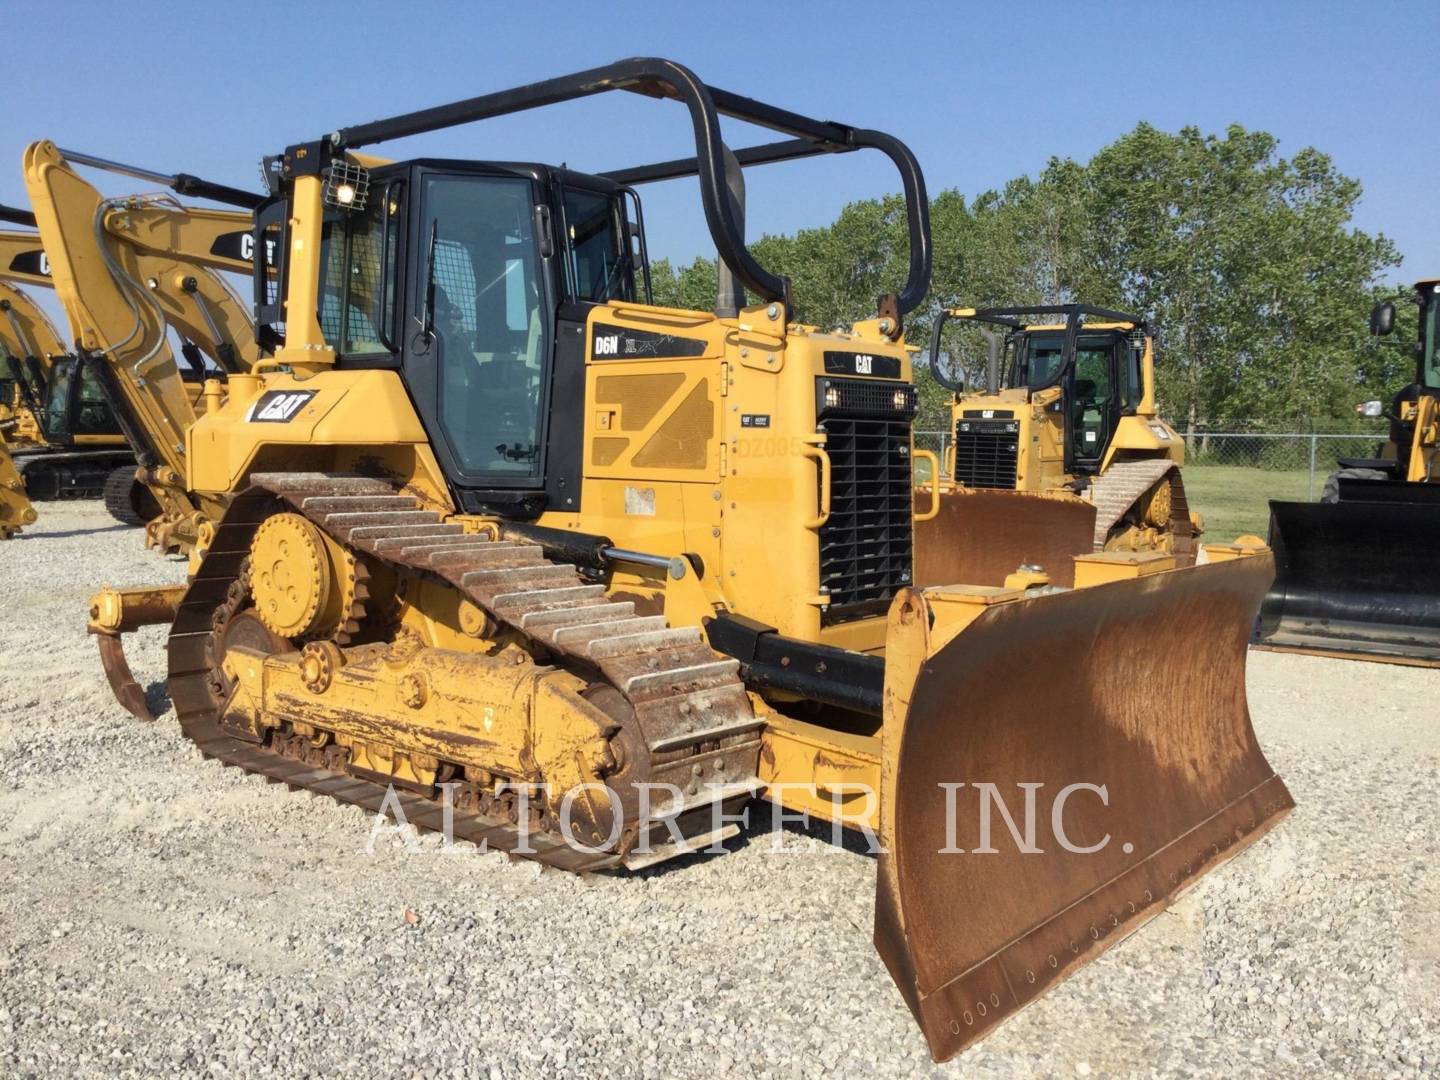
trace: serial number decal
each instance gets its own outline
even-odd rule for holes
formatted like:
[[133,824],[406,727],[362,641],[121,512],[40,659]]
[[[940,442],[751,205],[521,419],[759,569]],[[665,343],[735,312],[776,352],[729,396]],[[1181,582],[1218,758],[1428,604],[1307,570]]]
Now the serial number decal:
[[315,395],[316,391],[305,390],[293,391],[274,390],[265,392],[252,406],[247,417],[250,422],[289,423]]
[[591,360],[682,358],[703,356],[708,343],[702,339],[596,323],[592,339]]
[[835,375],[853,375],[888,378],[899,378],[901,374],[901,363],[898,358],[871,354],[833,351],[825,351],[824,356],[825,373]]

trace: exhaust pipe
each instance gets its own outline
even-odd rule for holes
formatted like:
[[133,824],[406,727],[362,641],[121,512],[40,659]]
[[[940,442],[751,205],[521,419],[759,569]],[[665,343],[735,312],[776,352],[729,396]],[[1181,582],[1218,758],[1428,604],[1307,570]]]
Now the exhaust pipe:
[[[746,303],[745,288],[739,276],[721,259],[717,259],[717,291],[715,313],[719,318],[736,318]],[[735,219],[738,231],[743,241],[745,220],[745,183],[741,166],[736,156],[728,146],[722,146],[726,187],[732,213]]]
[[986,384],[987,394],[992,396],[998,393],[1000,388],[1000,339],[997,333],[983,328],[981,332],[987,342],[987,353]]

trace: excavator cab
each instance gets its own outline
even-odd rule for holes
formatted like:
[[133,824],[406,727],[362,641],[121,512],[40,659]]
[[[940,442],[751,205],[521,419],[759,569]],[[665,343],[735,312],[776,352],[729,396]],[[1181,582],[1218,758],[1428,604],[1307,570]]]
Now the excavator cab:
[[48,444],[59,446],[80,446],[98,439],[112,440],[123,437],[123,433],[94,369],[76,355],[53,358],[44,413],[44,433]]

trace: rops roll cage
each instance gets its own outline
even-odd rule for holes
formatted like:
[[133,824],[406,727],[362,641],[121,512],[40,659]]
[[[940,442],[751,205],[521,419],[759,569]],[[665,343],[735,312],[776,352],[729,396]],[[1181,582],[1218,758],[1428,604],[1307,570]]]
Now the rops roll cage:
[[1075,363],[1079,335],[1087,318],[1108,322],[1129,323],[1133,330],[1143,332],[1146,325],[1143,319],[1135,315],[1085,304],[1065,304],[986,308],[982,309],[942,309],[935,318],[931,333],[930,356],[932,374],[942,386],[956,393],[964,389],[961,383],[944,375],[939,364],[942,331],[949,320],[971,320],[1003,327],[1010,332],[1023,329],[1029,322],[1020,316],[1064,316],[1065,325],[1060,364],[1051,380],[1043,386],[1031,388],[1034,393],[1057,385],[1063,380]]
[[749,251],[726,185],[725,151],[718,118],[723,115],[773,130],[793,138],[734,150],[734,158],[744,167],[867,148],[886,154],[900,171],[905,197],[910,252],[908,276],[902,291],[879,298],[879,317],[890,319],[889,335],[899,338],[903,315],[918,307],[928,290],[932,258],[927,199],[922,171],[911,151],[900,140],[882,132],[817,120],[707,85],[685,66],[660,58],[632,58],[581,72],[341,129],[313,142],[291,145],[282,157],[283,176],[319,175],[346,150],[618,90],[679,101],[689,111],[695,140],[695,156],[599,174],[624,187],[689,176],[698,177],[706,223],[720,258],[750,291],[767,301],[779,301],[792,313],[789,279],[767,271]]

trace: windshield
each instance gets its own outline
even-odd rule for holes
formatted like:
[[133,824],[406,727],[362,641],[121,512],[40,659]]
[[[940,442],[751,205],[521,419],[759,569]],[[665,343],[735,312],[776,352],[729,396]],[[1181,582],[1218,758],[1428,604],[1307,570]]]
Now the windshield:
[[1422,321],[1422,354],[1421,373],[1423,386],[1432,389],[1440,389],[1440,286],[1430,286],[1426,297]]
[[534,197],[530,181],[517,177],[428,177],[424,190],[422,236],[427,249],[422,270],[422,292],[429,292],[440,367],[440,418],[449,445],[465,473],[520,479],[540,477],[541,408],[547,326],[541,310],[539,250],[534,230]]
[[[1055,383],[1060,373],[1063,348],[1063,333],[1032,336],[1021,363],[1021,369],[1011,384],[1034,390],[1045,388]],[[1097,372],[1105,372],[1103,379],[1108,390],[1108,372],[1111,349],[1108,345],[1096,346],[1081,342],[1076,353],[1076,368],[1080,378],[1095,381]]]

